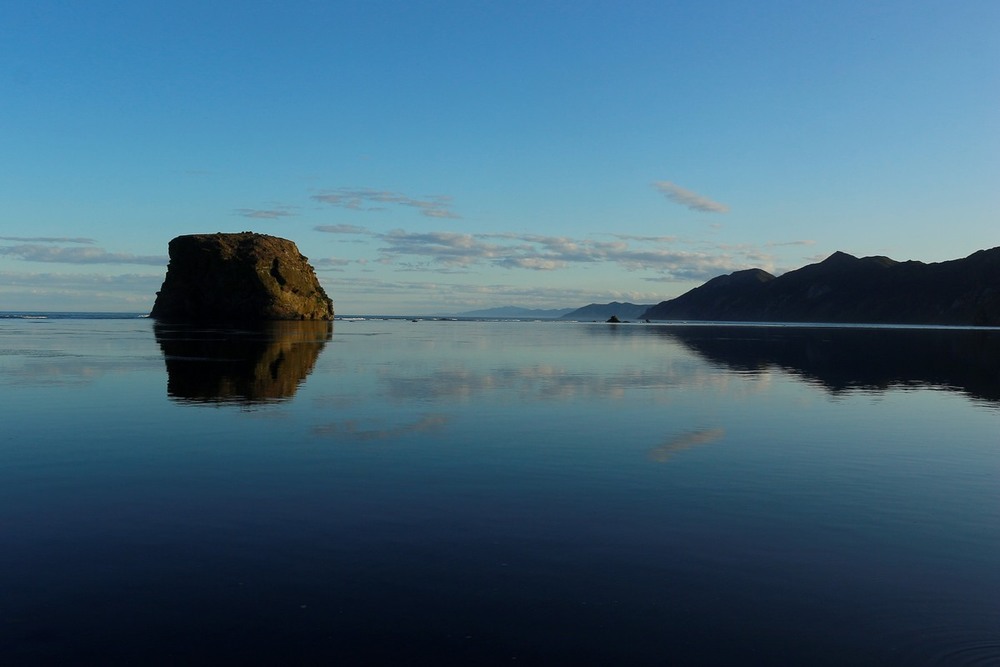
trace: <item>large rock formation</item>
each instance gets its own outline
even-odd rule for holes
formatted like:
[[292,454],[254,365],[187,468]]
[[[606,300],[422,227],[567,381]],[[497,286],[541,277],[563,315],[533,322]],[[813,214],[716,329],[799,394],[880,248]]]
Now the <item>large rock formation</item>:
[[331,320],[334,315],[333,304],[320,284],[311,266],[292,241],[262,234],[243,232],[188,235],[176,237],[169,244],[169,263],[166,276],[152,309],[151,317],[166,321],[197,322],[208,321]]
[[898,262],[886,257],[857,258],[842,252],[835,253],[825,260],[776,277],[759,269],[740,271],[716,278],[672,300],[663,302],[649,309],[642,317],[657,320],[811,322],[965,325],[1000,326],[1000,247],[979,251],[963,259],[931,264],[916,261]]

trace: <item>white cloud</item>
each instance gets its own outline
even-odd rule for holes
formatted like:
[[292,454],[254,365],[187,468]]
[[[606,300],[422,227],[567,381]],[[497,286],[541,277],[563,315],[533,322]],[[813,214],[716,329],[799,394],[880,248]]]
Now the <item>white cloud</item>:
[[612,234],[610,235],[616,238],[624,240],[631,240],[644,242],[661,243],[672,243],[676,242],[680,239],[675,236],[645,236],[641,235],[617,234]]
[[74,264],[121,264],[166,265],[169,259],[165,256],[142,256],[129,253],[111,253],[101,248],[92,247],[82,248],[76,248],[54,247],[35,244],[24,244],[20,245],[0,247],[0,255],[5,255],[25,261]]
[[[392,298],[406,303],[410,314],[433,312],[456,312],[505,303],[512,303],[527,307],[547,308],[556,305],[583,305],[593,302],[628,301],[634,303],[657,303],[663,299],[662,291],[640,292],[610,288],[601,291],[585,288],[537,285],[525,286],[501,283],[473,284],[466,282],[384,280],[372,277],[324,274],[321,282],[335,300],[348,301],[356,299],[364,303]],[[342,307],[337,312],[347,312]]]
[[0,298],[8,310],[39,310],[43,311],[78,310],[147,312],[151,306],[156,292],[163,283],[163,274],[154,275],[128,274],[115,275],[74,273],[35,273],[0,271]]
[[339,188],[312,195],[311,199],[330,205],[360,211],[375,211],[384,210],[386,204],[397,205],[415,208],[423,215],[428,217],[457,219],[461,217],[451,209],[451,198],[443,195],[434,195],[421,199],[414,198],[398,193],[367,188]]
[[0,273],[0,281],[6,286],[41,288],[65,288],[88,289],[95,288],[121,290],[146,290],[150,287],[159,288],[164,280],[164,275],[128,274],[109,275],[104,274],[62,273],[33,273],[4,271]]
[[[379,249],[385,261],[396,262],[403,256],[423,258],[427,262],[451,269],[458,267],[469,269],[475,266],[493,266],[510,269],[526,269],[540,271],[554,271],[574,265],[601,263],[616,264],[628,271],[648,270],[658,273],[661,279],[687,281],[708,279],[724,273],[751,267],[746,260],[753,250],[745,249],[736,252],[722,250],[693,252],[666,247],[661,243],[628,243],[622,240],[612,242],[530,234],[497,233],[493,234],[467,234],[447,232],[429,232],[413,233],[402,230],[395,230],[377,237],[386,243]],[[414,270],[427,270],[428,265],[410,265],[405,268]]]
[[780,242],[773,242],[765,243],[763,247],[780,247],[803,246],[815,245],[815,240],[792,240],[794,241]]
[[373,233],[369,230],[361,226],[346,224],[338,224],[336,225],[319,225],[314,227],[315,232],[316,231],[327,233],[342,234],[367,235],[372,235]]
[[293,217],[297,215],[294,211],[294,207],[286,206],[280,206],[275,208],[265,209],[243,208],[234,210],[236,214],[245,217],[253,219],[276,219],[284,217]]
[[25,243],[69,243],[92,244],[96,241],[90,238],[80,237],[16,237],[0,236],[0,241],[7,241]]
[[383,254],[392,256],[397,255],[420,256],[447,266],[466,266],[478,262],[492,260],[503,256],[508,250],[503,245],[485,243],[476,236],[468,234],[448,232],[433,232],[413,233],[402,230],[394,230],[378,236],[386,245],[379,249]]
[[709,213],[724,213],[729,211],[729,207],[724,204],[716,202],[706,197],[680,187],[668,181],[657,181],[652,184],[654,188],[666,196],[670,201],[697,211]]
[[331,258],[323,258],[316,260],[313,264],[317,269],[336,270],[341,270],[345,267],[353,263],[365,263],[362,261],[337,258],[329,257]]
[[550,271],[560,269],[566,267],[566,262],[554,259],[548,259],[541,257],[513,257],[503,259],[497,262],[498,265],[508,268],[517,268],[544,271]]

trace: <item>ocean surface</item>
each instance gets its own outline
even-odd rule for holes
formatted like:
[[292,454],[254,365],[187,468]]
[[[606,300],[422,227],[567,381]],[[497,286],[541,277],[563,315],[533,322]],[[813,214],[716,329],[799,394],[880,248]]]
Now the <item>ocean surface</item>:
[[0,659],[2,665],[1000,665],[1000,330],[421,320],[358,317],[330,323],[281,323],[255,329],[165,326],[135,315],[4,313],[0,318]]

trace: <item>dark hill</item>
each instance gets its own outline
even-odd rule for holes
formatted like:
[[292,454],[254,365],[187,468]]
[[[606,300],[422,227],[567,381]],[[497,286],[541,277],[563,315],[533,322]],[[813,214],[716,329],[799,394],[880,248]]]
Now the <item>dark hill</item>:
[[979,251],[964,259],[928,264],[916,261],[898,262],[882,256],[859,258],[838,251],[825,260],[776,277],[759,269],[740,271],[716,278],[672,300],[662,302],[646,311],[641,317],[656,320],[748,321],[967,325],[1000,326],[1000,247]]

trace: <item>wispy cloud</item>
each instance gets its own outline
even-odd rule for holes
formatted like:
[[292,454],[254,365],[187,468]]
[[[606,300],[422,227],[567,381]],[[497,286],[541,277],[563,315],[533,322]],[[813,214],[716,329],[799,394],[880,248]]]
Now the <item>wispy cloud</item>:
[[284,217],[292,217],[296,216],[295,207],[287,206],[281,206],[267,209],[245,208],[234,209],[235,214],[248,218],[255,219],[276,219]]
[[74,247],[70,248],[31,244],[23,244],[12,246],[0,247],[0,254],[31,262],[39,262],[77,264],[121,264],[166,265],[168,260],[167,256],[142,256],[129,253],[112,253],[100,248],[93,247],[81,248]]
[[4,241],[26,243],[67,243],[90,244],[95,243],[94,239],[82,237],[16,237],[0,236],[0,241]]
[[407,303],[411,313],[426,312],[456,312],[505,303],[516,303],[525,307],[550,307],[554,304],[624,301],[635,303],[654,303],[662,300],[662,291],[640,292],[610,288],[597,294],[590,288],[534,284],[529,286],[498,283],[476,284],[463,280],[457,282],[392,280],[371,277],[335,274],[324,274],[323,284],[331,294],[358,294],[364,303],[372,299],[397,298]]
[[336,225],[319,225],[314,227],[314,231],[337,234],[358,235],[374,235],[371,231],[366,228],[360,226],[348,224],[338,224]]
[[386,244],[379,250],[386,255],[403,255],[424,257],[448,266],[464,266],[483,261],[495,260],[504,256],[509,250],[504,246],[485,242],[477,235],[447,232],[432,232],[414,233],[401,230],[394,230],[378,237]]
[[451,197],[440,195],[433,195],[420,199],[398,193],[367,188],[340,188],[322,192],[311,197],[315,201],[343,208],[360,211],[375,211],[384,210],[388,204],[415,208],[423,215],[428,217],[457,219],[461,217],[451,209]]
[[0,273],[0,299],[9,310],[78,310],[83,303],[93,304],[92,310],[111,310],[148,311],[152,304],[153,298],[163,281],[163,272],[156,275],[127,274],[115,275],[84,273],[40,273],[5,271]]
[[751,268],[745,260],[745,252],[691,252],[643,242],[631,244],[622,240],[610,241],[530,234],[499,233],[495,234],[467,234],[448,232],[407,232],[402,229],[377,236],[385,245],[379,248],[385,259],[392,260],[403,256],[418,257],[450,269],[484,265],[512,269],[526,269],[540,271],[553,271],[573,265],[597,263],[614,263],[629,271],[648,270],[657,272],[663,278],[678,280],[702,280],[743,268]]
[[[776,259],[770,249],[782,246],[810,245],[812,241],[800,240],[767,243],[763,245],[710,243],[702,239],[684,239],[674,236],[665,236],[613,233],[584,238],[512,232],[480,233],[475,234],[449,231],[409,231],[402,228],[380,233],[356,224],[318,225],[313,230],[347,237],[340,243],[377,243],[378,257],[370,259],[373,268],[376,264],[408,272],[432,272],[445,275],[473,272],[491,267],[549,272],[592,264],[613,264],[626,271],[642,271],[652,274],[647,279],[654,282],[701,281],[737,270],[756,268],[773,271]],[[346,265],[346,261],[331,261],[324,263],[326,269],[337,269]]]
[[694,210],[707,213],[724,213],[729,211],[729,207],[694,192],[687,190],[667,181],[657,181],[651,185],[673,202]]
[[773,242],[765,243],[763,247],[779,247],[802,246],[809,246],[815,244],[815,240],[792,240],[794,241],[780,242]]
[[0,273],[0,280],[5,286],[30,287],[72,288],[86,290],[94,288],[105,289],[116,289],[148,291],[150,287],[157,288],[162,284],[163,275],[126,274],[112,275],[81,273],[33,273],[6,271]]
[[616,238],[624,240],[630,240],[646,242],[661,243],[673,243],[679,240],[677,236],[648,236],[638,235],[620,234],[616,233],[610,235]]
[[363,264],[367,262],[363,260],[353,260],[332,257],[328,258],[322,258],[317,260],[313,263],[317,269],[337,270],[341,270],[345,267],[353,263],[358,263]]

